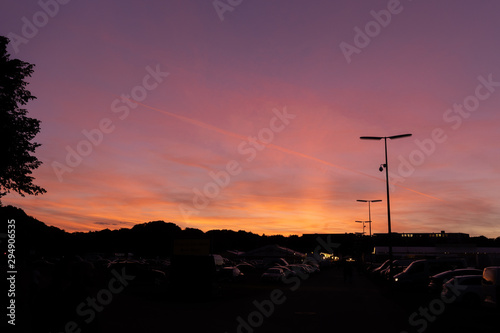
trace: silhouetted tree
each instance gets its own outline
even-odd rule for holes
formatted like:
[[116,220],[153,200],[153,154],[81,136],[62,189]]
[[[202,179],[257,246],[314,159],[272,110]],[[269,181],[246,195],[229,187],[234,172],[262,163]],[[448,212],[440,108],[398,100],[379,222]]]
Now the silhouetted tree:
[[47,191],[33,183],[32,171],[40,166],[41,162],[35,156],[31,155],[40,144],[31,141],[40,130],[40,120],[27,117],[27,110],[19,107],[36,98],[26,89],[27,83],[24,78],[31,76],[34,65],[17,59],[11,59],[6,49],[9,41],[6,37],[0,36],[0,157],[0,198],[12,190],[23,196],[27,194],[32,195],[42,194]]

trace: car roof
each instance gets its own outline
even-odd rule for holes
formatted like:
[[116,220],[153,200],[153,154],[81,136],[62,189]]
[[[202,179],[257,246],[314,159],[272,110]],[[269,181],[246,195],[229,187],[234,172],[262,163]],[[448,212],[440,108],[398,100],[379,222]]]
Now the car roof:
[[482,278],[482,276],[480,275],[458,275],[460,276],[456,276],[452,279],[458,280],[475,279],[481,280]]
[[[482,273],[482,271],[478,269],[472,268],[458,268],[460,269],[450,270],[436,274],[436,275],[433,276],[438,278],[442,277],[445,277],[449,275],[458,274],[468,271],[469,272],[473,271],[477,271],[478,273]],[[465,275],[467,274],[462,274]]]

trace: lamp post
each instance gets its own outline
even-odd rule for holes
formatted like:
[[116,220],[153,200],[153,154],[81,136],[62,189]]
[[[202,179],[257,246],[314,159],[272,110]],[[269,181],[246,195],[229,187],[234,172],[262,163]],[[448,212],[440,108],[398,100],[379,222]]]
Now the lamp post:
[[370,206],[371,202],[380,202],[383,200],[365,200],[359,199],[356,201],[361,202],[368,202],[369,211],[369,215],[370,231],[370,237],[372,236],[371,225],[371,210]]
[[364,237],[365,231],[365,223],[370,223],[371,225],[371,221],[355,221],[355,222],[364,224],[362,226],[363,230],[362,234]]
[[365,140],[379,140],[384,139],[385,153],[385,164],[381,164],[379,169],[382,173],[384,167],[386,172],[386,181],[387,203],[388,227],[388,245],[389,249],[390,271],[390,277],[392,281],[392,266],[393,254],[392,247],[391,224],[390,206],[389,189],[389,180],[388,169],[387,146],[387,139],[397,139],[411,136],[413,134],[402,134],[398,135],[386,137],[382,137],[366,136],[360,137],[360,139]]

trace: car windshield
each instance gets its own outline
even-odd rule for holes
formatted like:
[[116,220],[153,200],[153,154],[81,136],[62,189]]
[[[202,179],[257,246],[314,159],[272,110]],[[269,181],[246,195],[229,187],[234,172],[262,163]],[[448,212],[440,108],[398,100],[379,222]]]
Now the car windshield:
[[383,264],[378,267],[378,269],[382,270],[383,269],[389,266],[389,264],[390,260],[386,260]]
[[423,262],[413,262],[413,263],[409,265],[405,271],[410,273],[414,273],[423,272],[425,269],[425,263]]
[[453,275],[454,271],[444,271],[446,272],[439,273],[433,276],[436,278],[440,278],[444,279],[449,277]]
[[470,276],[472,277],[467,277],[459,278],[458,282],[463,285],[481,285],[482,277],[483,276]]
[[458,269],[456,270],[452,270],[443,272],[435,275],[434,277],[437,278],[444,279],[449,278],[454,276],[467,275],[482,275],[482,271],[477,269]]

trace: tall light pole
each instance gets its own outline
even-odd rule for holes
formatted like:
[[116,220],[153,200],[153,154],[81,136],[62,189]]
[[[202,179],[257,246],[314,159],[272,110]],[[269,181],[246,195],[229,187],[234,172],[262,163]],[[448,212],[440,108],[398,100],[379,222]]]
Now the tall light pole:
[[372,236],[371,225],[372,220],[371,219],[371,210],[370,206],[371,202],[380,202],[383,200],[363,200],[359,199],[356,201],[361,202],[368,202],[369,212],[370,231],[370,237]]
[[365,231],[365,223],[371,223],[371,221],[355,221],[355,222],[364,224],[362,226],[363,230],[362,234],[364,237]]
[[386,172],[386,181],[387,203],[388,227],[388,235],[390,268],[390,278],[392,278],[392,265],[393,255],[392,246],[391,223],[390,207],[389,188],[388,162],[387,153],[387,139],[397,139],[411,136],[413,134],[402,134],[398,135],[386,137],[382,137],[366,136],[360,137],[360,139],[365,140],[379,140],[384,139],[385,151],[385,164],[382,164],[379,169],[382,173],[384,167]]

